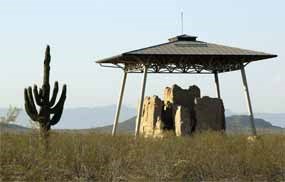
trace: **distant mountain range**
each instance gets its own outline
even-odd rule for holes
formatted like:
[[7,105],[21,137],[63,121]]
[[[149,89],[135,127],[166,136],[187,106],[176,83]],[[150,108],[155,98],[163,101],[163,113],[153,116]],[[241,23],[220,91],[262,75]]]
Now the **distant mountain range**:
[[[226,131],[229,133],[250,133],[251,129],[249,123],[249,118],[248,116],[240,115],[234,115],[236,116],[231,116],[226,118]],[[268,122],[262,119],[255,119],[255,124],[258,132],[261,133],[284,133],[285,135],[285,129],[277,126],[275,126]],[[59,129],[54,130],[60,132],[62,131],[67,132],[87,133],[90,132],[107,133],[111,134],[112,129],[113,125],[106,125],[108,126],[96,127],[98,128],[80,129],[73,130]],[[0,123],[0,133],[3,132],[21,133],[26,132],[33,131],[29,128],[28,128],[13,124],[6,124]],[[133,117],[123,122],[119,123],[118,128],[118,133],[133,133],[135,129],[135,123],[136,117]]]
[[23,133],[31,131],[31,129],[29,128],[14,124],[12,124],[0,123],[0,133],[4,132],[15,133]]
[[[62,117],[60,121],[55,127],[55,128],[60,129],[82,129],[93,128],[107,125],[112,124],[116,109],[116,105],[112,105],[108,106],[102,106],[91,108],[84,107],[76,108],[66,108],[63,113]],[[122,106],[121,111],[120,117],[120,121],[124,121],[136,115],[136,110],[133,108]],[[28,127],[30,127],[29,118],[25,112],[24,110],[21,110],[16,123],[23,126]],[[4,116],[7,112],[7,108],[0,108],[0,116]]]
[[[226,117],[226,131],[230,133],[249,133],[251,132],[251,128],[249,124],[249,117],[244,115],[236,115],[232,116]],[[259,132],[280,133],[285,133],[285,129],[281,127],[275,126],[268,122],[262,119],[255,119],[255,122],[256,128]],[[134,132],[135,128],[135,125],[136,117],[133,117],[121,123],[119,123],[118,130],[116,130],[120,133],[127,133]],[[109,126],[99,127],[94,129],[94,131],[106,133],[111,133],[113,125],[107,125]]]
[[[90,108],[85,107],[75,108],[65,108],[64,112],[60,122],[54,127],[57,129],[82,129],[95,128],[110,125],[113,123],[116,107],[114,104],[109,106],[101,106]],[[285,113],[255,113],[255,117],[263,119],[269,122],[273,125],[278,126],[285,128]],[[120,117],[120,121],[124,121],[136,115],[136,109],[134,108],[123,106]],[[17,124],[28,127],[30,126],[29,119],[25,112],[22,109],[16,123]],[[225,111],[227,117],[234,115],[241,115],[243,114],[238,114],[230,111],[229,109]],[[4,116],[8,110],[5,108],[0,108],[0,116]]]

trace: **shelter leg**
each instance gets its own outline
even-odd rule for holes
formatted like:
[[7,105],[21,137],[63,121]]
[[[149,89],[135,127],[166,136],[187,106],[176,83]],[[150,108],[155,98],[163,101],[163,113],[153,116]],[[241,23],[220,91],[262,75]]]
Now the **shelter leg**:
[[116,132],[118,124],[121,108],[122,103],[123,99],[123,98],[125,87],[127,77],[127,73],[128,72],[124,71],[124,75],[123,76],[121,88],[120,93],[119,100],[118,98],[118,103],[115,116],[113,127],[112,134],[112,136],[115,136],[116,134]]
[[214,72],[215,80],[216,87],[217,91],[217,95],[219,99],[221,99],[220,88],[219,81],[218,72]]
[[142,83],[141,94],[139,104],[138,110],[138,114],[136,120],[135,136],[136,138],[139,134],[139,132],[141,119],[143,107],[143,103],[144,99],[145,91],[147,76],[147,67],[148,66],[144,65],[144,73]]
[[252,131],[252,133],[255,137],[257,135],[256,130],[254,122],[254,118],[251,102],[248,86],[247,81],[246,74],[245,72],[244,65],[241,65],[241,72],[243,84],[246,98],[247,101],[248,111],[250,119],[250,123]]

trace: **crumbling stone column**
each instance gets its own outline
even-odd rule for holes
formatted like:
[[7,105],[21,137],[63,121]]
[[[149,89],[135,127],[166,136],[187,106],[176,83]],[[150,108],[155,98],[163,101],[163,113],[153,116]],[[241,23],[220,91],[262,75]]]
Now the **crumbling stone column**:
[[183,89],[177,85],[173,85],[170,89],[170,87],[166,87],[164,91],[164,104],[172,108],[172,116],[173,114],[172,121],[175,125],[174,129],[177,136],[186,135],[190,135],[193,130],[194,132],[194,128],[196,123],[195,113],[194,112],[195,98],[200,98],[200,89],[195,85],[191,86],[187,89]]
[[175,112],[174,116],[175,132],[176,136],[181,136],[190,135],[191,133],[191,121],[190,112],[189,108],[183,106],[175,105],[173,108],[174,114]]
[[150,97],[145,97],[143,104],[143,111],[141,121],[140,130],[140,134],[147,137],[148,136],[152,136],[154,133],[154,128],[155,128],[158,121],[161,121],[161,114],[163,106],[163,102],[161,100],[158,96],[154,96]]
[[193,108],[194,104],[194,101],[196,97],[200,97],[200,89],[195,85],[189,87],[189,89],[183,89],[177,85],[173,85],[170,89],[170,87],[166,87],[164,91],[164,104],[166,105],[169,103],[173,104],[178,105],[184,106],[189,108]]
[[211,98],[207,96],[204,96],[206,97],[196,99],[195,111],[197,122],[195,130],[198,131],[212,130],[216,131],[225,130],[225,116],[224,112],[225,112],[222,99],[216,98]]

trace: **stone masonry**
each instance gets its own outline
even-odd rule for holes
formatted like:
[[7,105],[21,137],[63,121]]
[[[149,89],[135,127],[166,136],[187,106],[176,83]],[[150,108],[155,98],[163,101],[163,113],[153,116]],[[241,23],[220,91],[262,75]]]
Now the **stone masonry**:
[[146,97],[144,100],[143,107],[143,111],[141,121],[140,130],[140,134],[146,137],[163,137],[168,132],[173,133],[177,136],[185,136],[190,135],[196,131],[200,132],[207,130],[213,130],[218,131],[225,130],[225,123],[224,108],[222,100],[217,98],[212,98],[205,96],[201,98],[200,90],[196,85],[191,86],[187,89],[183,89],[176,85],[171,86],[173,87],[166,87],[164,91],[163,102],[158,96]]

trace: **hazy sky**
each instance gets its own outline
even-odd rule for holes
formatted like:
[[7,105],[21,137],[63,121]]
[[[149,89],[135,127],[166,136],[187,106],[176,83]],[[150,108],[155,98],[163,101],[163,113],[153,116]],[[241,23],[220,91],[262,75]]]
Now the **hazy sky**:
[[[102,68],[93,61],[115,55],[122,52],[166,42],[168,38],[180,34],[180,11],[184,10],[184,33],[198,36],[199,40],[223,44],[237,47],[278,54],[279,58],[252,63],[248,65],[246,69],[254,111],[259,112],[285,112],[285,60],[285,32],[285,0],[223,0],[211,1],[202,0],[198,1],[184,0],[177,1],[163,0],[145,0],[141,1],[129,0],[104,0],[100,1],[92,0],[0,0],[0,107],[6,107],[10,104],[23,108],[23,88],[35,83],[41,85],[43,57],[46,44],[51,44],[52,62],[51,81],[59,80],[60,85],[67,82],[68,90],[67,107],[76,107],[83,106],[90,107],[102,105],[116,104],[122,75],[120,70]],[[146,95],[161,95],[164,87],[176,83],[183,87],[196,84],[202,89],[202,95],[216,96],[213,76],[197,75],[164,75],[149,75],[147,85]],[[226,107],[236,112],[245,112],[246,108],[240,73],[240,71],[220,75],[221,93]],[[124,104],[133,107],[137,105],[142,75],[129,75],[125,95]]]

